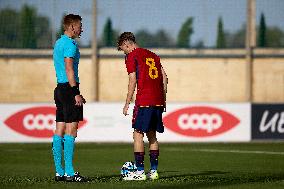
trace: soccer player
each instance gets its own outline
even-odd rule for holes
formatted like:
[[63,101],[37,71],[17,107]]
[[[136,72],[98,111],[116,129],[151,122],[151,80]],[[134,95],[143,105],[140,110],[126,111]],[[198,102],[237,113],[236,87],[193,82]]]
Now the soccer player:
[[[164,133],[164,127],[162,121],[162,114],[166,108],[167,76],[160,62],[160,58],[154,53],[146,49],[140,48],[139,47],[135,40],[135,36],[130,32],[125,32],[120,35],[117,43],[118,51],[122,50],[126,54],[125,61],[126,66],[129,77],[128,90],[125,105],[123,109],[123,114],[128,116],[128,109],[136,87],[137,85],[137,89],[135,105],[133,112],[132,126],[134,129],[133,135],[134,143],[134,154],[137,171],[133,173],[129,176],[124,178],[124,180],[146,180],[146,178],[154,180],[159,178],[157,170],[158,165],[159,147],[155,132]],[[149,152],[151,168],[147,175],[145,175],[144,166],[144,154],[145,154],[143,138],[145,133],[149,143]]]
[[[74,39],[79,38],[83,30],[82,29],[81,16],[72,14],[64,16],[63,28],[64,26],[64,34],[55,42],[53,56],[57,80],[57,86],[54,91],[54,98],[56,106],[56,127],[54,135],[52,148],[56,172],[55,181],[60,181],[81,182],[86,180],[78,172],[74,172],[73,163],[74,143],[77,135],[78,123],[83,120],[83,104],[85,101],[79,90],[79,82],[78,69],[80,54],[78,46]],[[62,152],[64,148],[64,158],[65,166],[63,167],[61,163],[62,159]]]

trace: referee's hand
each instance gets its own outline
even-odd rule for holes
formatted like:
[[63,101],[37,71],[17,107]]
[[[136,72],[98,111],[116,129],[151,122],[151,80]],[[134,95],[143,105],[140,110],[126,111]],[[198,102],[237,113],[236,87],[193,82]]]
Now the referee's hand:
[[75,98],[75,105],[78,106],[82,106],[84,101],[83,99],[85,99],[80,95],[76,95]]
[[80,96],[82,97],[83,103],[84,105],[86,102],[85,98],[81,95]]

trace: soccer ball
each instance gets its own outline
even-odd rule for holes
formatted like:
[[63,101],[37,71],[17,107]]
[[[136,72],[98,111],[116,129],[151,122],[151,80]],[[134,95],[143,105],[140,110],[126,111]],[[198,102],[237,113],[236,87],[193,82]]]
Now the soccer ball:
[[126,162],[125,162],[122,167],[121,169],[121,173],[120,171],[122,177],[126,177],[130,174],[132,173],[130,172],[134,172],[138,169],[137,168],[134,162],[130,161]]

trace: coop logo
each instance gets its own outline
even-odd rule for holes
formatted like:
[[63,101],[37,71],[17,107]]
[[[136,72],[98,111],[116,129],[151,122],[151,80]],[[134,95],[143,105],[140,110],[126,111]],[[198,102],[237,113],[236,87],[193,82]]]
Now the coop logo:
[[[47,138],[52,137],[53,135],[53,131],[55,128],[55,114],[56,110],[55,107],[43,106],[42,107],[38,107],[30,108],[19,111],[7,118],[4,122],[8,127],[17,132],[24,135],[32,137]],[[79,128],[83,126],[86,122],[85,118],[79,125]]]
[[164,125],[169,129],[175,132],[186,136],[197,137],[205,137],[212,136],[227,132],[234,127],[239,124],[240,120],[232,114],[217,108],[202,106],[195,106],[197,107],[192,107],[180,109],[169,114],[163,118]]

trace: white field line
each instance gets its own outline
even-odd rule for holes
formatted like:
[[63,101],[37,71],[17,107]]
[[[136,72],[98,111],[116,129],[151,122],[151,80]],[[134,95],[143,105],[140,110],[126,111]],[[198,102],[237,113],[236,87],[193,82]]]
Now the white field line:
[[265,154],[280,155],[284,155],[284,152],[280,152],[264,151],[256,151],[240,150],[228,150],[212,149],[193,149],[191,151],[209,152],[216,153],[214,152],[221,153],[234,153],[251,154]]

